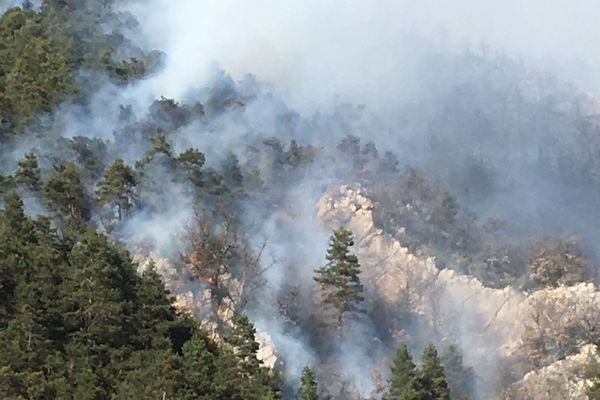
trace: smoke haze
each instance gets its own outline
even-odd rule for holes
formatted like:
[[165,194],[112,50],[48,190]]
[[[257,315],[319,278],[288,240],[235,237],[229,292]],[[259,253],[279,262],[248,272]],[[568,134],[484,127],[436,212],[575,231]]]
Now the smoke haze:
[[[352,175],[351,160],[343,159],[335,150],[341,139],[350,134],[376,144],[381,156],[387,149],[398,155],[400,169],[415,165],[445,184],[467,212],[474,212],[478,218],[501,217],[509,221],[506,237],[517,239],[569,233],[583,238],[589,258],[593,259],[598,245],[598,176],[585,172],[600,169],[594,148],[579,141],[580,120],[600,113],[596,92],[600,87],[600,49],[592,40],[600,35],[600,9],[594,1],[523,1],[461,0],[288,1],[262,0],[251,1],[128,1],[121,7],[140,23],[123,34],[146,49],[163,51],[162,68],[150,76],[125,87],[117,86],[99,73],[84,76],[94,89],[88,104],[63,104],[55,113],[43,117],[47,125],[67,138],[84,137],[100,139],[111,149],[110,161],[118,156],[130,164],[142,158],[151,145],[126,146],[118,140],[155,117],[148,107],[163,96],[190,107],[201,102],[208,117],[196,116],[167,132],[172,152],[178,154],[193,146],[206,154],[206,167],[218,168],[232,151],[243,165],[257,167],[266,182],[275,182],[282,173],[292,181],[267,189],[268,195],[238,204],[253,248],[267,242],[261,261],[265,269],[266,288],[248,311],[258,329],[269,333],[281,358],[286,361],[287,380],[294,386],[304,366],[319,361],[314,334],[301,325],[290,329],[278,315],[278,297],[292,288],[305,296],[299,306],[309,312],[314,305],[312,271],[323,264],[329,232],[318,217],[315,206],[330,188],[361,179]],[[159,188],[146,201],[147,208],[130,217],[114,234],[136,252],[141,239],[163,256],[175,258],[187,249],[180,236],[196,207],[186,187],[176,183],[171,173],[159,165],[147,173]],[[355,326],[353,339],[343,343],[352,351],[341,352],[333,359],[364,396],[373,389],[369,372],[391,349],[377,337],[377,324],[366,319]],[[291,139],[308,146],[320,157],[299,173],[272,169],[273,162],[262,139],[276,136],[286,145]],[[53,151],[33,132],[1,161],[12,174],[16,161],[32,148],[42,154]],[[420,320],[411,330],[423,335],[415,349],[420,348],[426,339],[438,340],[444,336]],[[463,315],[464,327],[452,333],[464,350],[469,344],[468,333],[477,316]],[[498,389],[479,385],[479,399]],[[29,200],[31,210],[41,209],[37,199]],[[123,106],[131,106],[126,119]],[[4,2],[0,9],[15,5]]]

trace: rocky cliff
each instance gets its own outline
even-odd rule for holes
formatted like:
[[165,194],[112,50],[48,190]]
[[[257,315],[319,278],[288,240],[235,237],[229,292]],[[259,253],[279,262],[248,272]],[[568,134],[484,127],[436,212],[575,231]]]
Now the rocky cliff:
[[[381,300],[377,304],[387,309],[382,311],[393,318],[394,310],[407,307],[428,322],[432,331],[441,339],[448,338],[459,344],[465,356],[465,362],[480,371],[479,396],[499,396],[496,391],[503,384],[516,380],[512,387],[513,398],[550,398],[542,395],[531,397],[531,393],[537,393],[536,388],[551,382],[556,386],[568,382],[569,387],[561,399],[585,398],[582,370],[585,364],[582,360],[597,356],[587,344],[597,339],[596,327],[600,325],[600,295],[596,287],[590,283],[543,289],[528,293],[509,288],[497,289],[486,287],[477,279],[448,269],[438,269],[434,259],[416,257],[396,239],[375,226],[373,216],[374,204],[361,187],[344,185],[330,190],[319,202],[318,213],[329,229],[344,225],[354,231],[357,254],[363,267],[362,280],[369,297]],[[557,371],[561,371],[561,377],[557,379]]]

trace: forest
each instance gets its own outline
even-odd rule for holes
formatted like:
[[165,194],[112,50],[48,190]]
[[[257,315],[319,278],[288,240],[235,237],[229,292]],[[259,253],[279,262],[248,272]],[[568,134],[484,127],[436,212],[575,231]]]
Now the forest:
[[176,99],[165,94],[146,96],[146,87],[169,66],[170,55],[143,41],[143,21],[125,0],[46,0],[3,7],[0,22],[0,278],[0,399],[239,399],[379,399],[390,400],[543,399],[600,399],[600,294],[598,290],[598,209],[600,174],[600,103],[574,86],[531,69],[505,55],[486,52],[430,53],[422,57],[418,78],[420,92],[394,111],[393,118],[375,113],[355,98],[311,113],[292,107],[270,84],[249,73],[239,80],[216,66],[209,82]]

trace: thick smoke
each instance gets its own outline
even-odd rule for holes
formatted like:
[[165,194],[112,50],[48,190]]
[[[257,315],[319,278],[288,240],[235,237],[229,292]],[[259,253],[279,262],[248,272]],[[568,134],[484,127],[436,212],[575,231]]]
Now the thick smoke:
[[[86,106],[64,105],[47,122],[67,138],[82,136],[113,142],[124,122],[122,105],[131,106],[128,124],[148,118],[148,107],[162,96],[187,104],[201,103],[210,115],[212,102],[244,99],[242,104],[221,114],[215,112],[209,120],[196,118],[168,137],[175,154],[193,146],[206,154],[208,166],[218,167],[230,151],[238,155],[242,164],[249,162],[248,145],[271,135],[308,144],[323,152],[323,157],[280,194],[276,208],[254,203],[240,204],[253,246],[267,245],[262,257],[267,285],[249,312],[258,329],[268,331],[284,361],[290,382],[296,382],[303,367],[318,360],[310,332],[286,327],[277,310],[277,297],[292,285],[307,296],[314,292],[313,270],[323,264],[329,234],[316,216],[315,204],[331,186],[352,181],[347,164],[336,159],[332,149],[349,133],[398,154],[402,166],[415,165],[446,182],[455,196],[481,217],[500,216],[508,218],[512,235],[577,234],[588,240],[597,237],[597,192],[590,183],[570,184],[567,178],[548,177],[544,151],[567,144],[573,124],[563,114],[550,121],[546,116],[578,108],[580,92],[600,88],[596,65],[600,65],[600,51],[589,44],[598,31],[599,8],[591,1],[577,1],[567,7],[560,1],[437,1],[315,1],[176,1],[157,0],[128,2],[122,8],[137,17],[141,28],[127,33],[135,43],[164,52],[164,67],[152,76],[125,88],[113,85],[101,76],[87,76],[97,89]],[[181,234],[196,208],[185,188],[173,183],[170,174],[156,169],[153,180],[164,182],[151,208],[132,216],[118,233],[134,252],[142,241],[164,256],[176,256],[182,251]],[[376,340],[376,327],[366,319],[355,328],[354,342],[347,341],[337,360],[345,375],[366,395],[371,391],[370,368],[378,365],[387,348]],[[129,164],[141,158],[147,149],[121,147],[115,152]],[[10,166],[27,151],[43,146],[29,138],[11,154]],[[504,117],[524,112],[531,106],[531,125],[517,117],[503,125]],[[531,79],[542,68],[560,79]],[[548,93],[527,93],[528,82],[536,89],[548,86]],[[468,345],[468,328],[458,334],[460,345]],[[577,83],[580,91],[559,82],[563,79]],[[562,91],[567,105],[551,98]],[[576,144],[567,158],[578,152]],[[258,159],[259,166],[270,161]],[[566,128],[559,133],[556,124]],[[464,316],[466,326],[471,316]]]
[[382,0],[366,3],[357,0],[322,2],[312,0],[301,2],[261,0],[250,4],[230,0],[218,2],[185,0],[177,3],[155,0],[149,6],[147,2],[134,3],[131,8],[142,23],[150,45],[164,50],[168,53],[167,69],[150,84],[161,95],[178,97],[203,82],[215,62],[238,79],[250,72],[286,91],[295,101],[293,105],[314,106],[337,95],[344,101],[355,99],[377,106],[385,106],[389,100],[406,95],[404,88],[412,86],[410,71],[418,60],[418,54],[431,49],[460,50],[468,48],[499,50],[558,71],[581,83],[599,83],[593,71],[600,60],[600,53],[589,41],[598,34],[597,22],[600,11],[591,0],[575,1],[566,6],[560,0],[522,2],[513,0],[500,3],[489,0],[434,1],[430,0],[418,2]]

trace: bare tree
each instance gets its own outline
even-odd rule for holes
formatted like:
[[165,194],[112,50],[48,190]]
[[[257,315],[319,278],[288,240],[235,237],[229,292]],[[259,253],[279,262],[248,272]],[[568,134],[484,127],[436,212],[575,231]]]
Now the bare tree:
[[[242,224],[237,217],[223,213],[217,214],[209,214],[204,210],[196,208],[193,220],[186,229],[184,239],[187,244],[186,251],[180,256],[188,267],[191,277],[200,281],[210,292],[210,298],[213,317],[217,317],[218,323],[228,323],[221,318],[224,314],[231,315],[247,306],[250,301],[255,298],[258,289],[265,284],[264,273],[271,265],[265,267],[262,262],[262,257],[267,244],[266,241],[254,248],[242,231]],[[232,313],[224,313],[222,308],[229,308]]]

